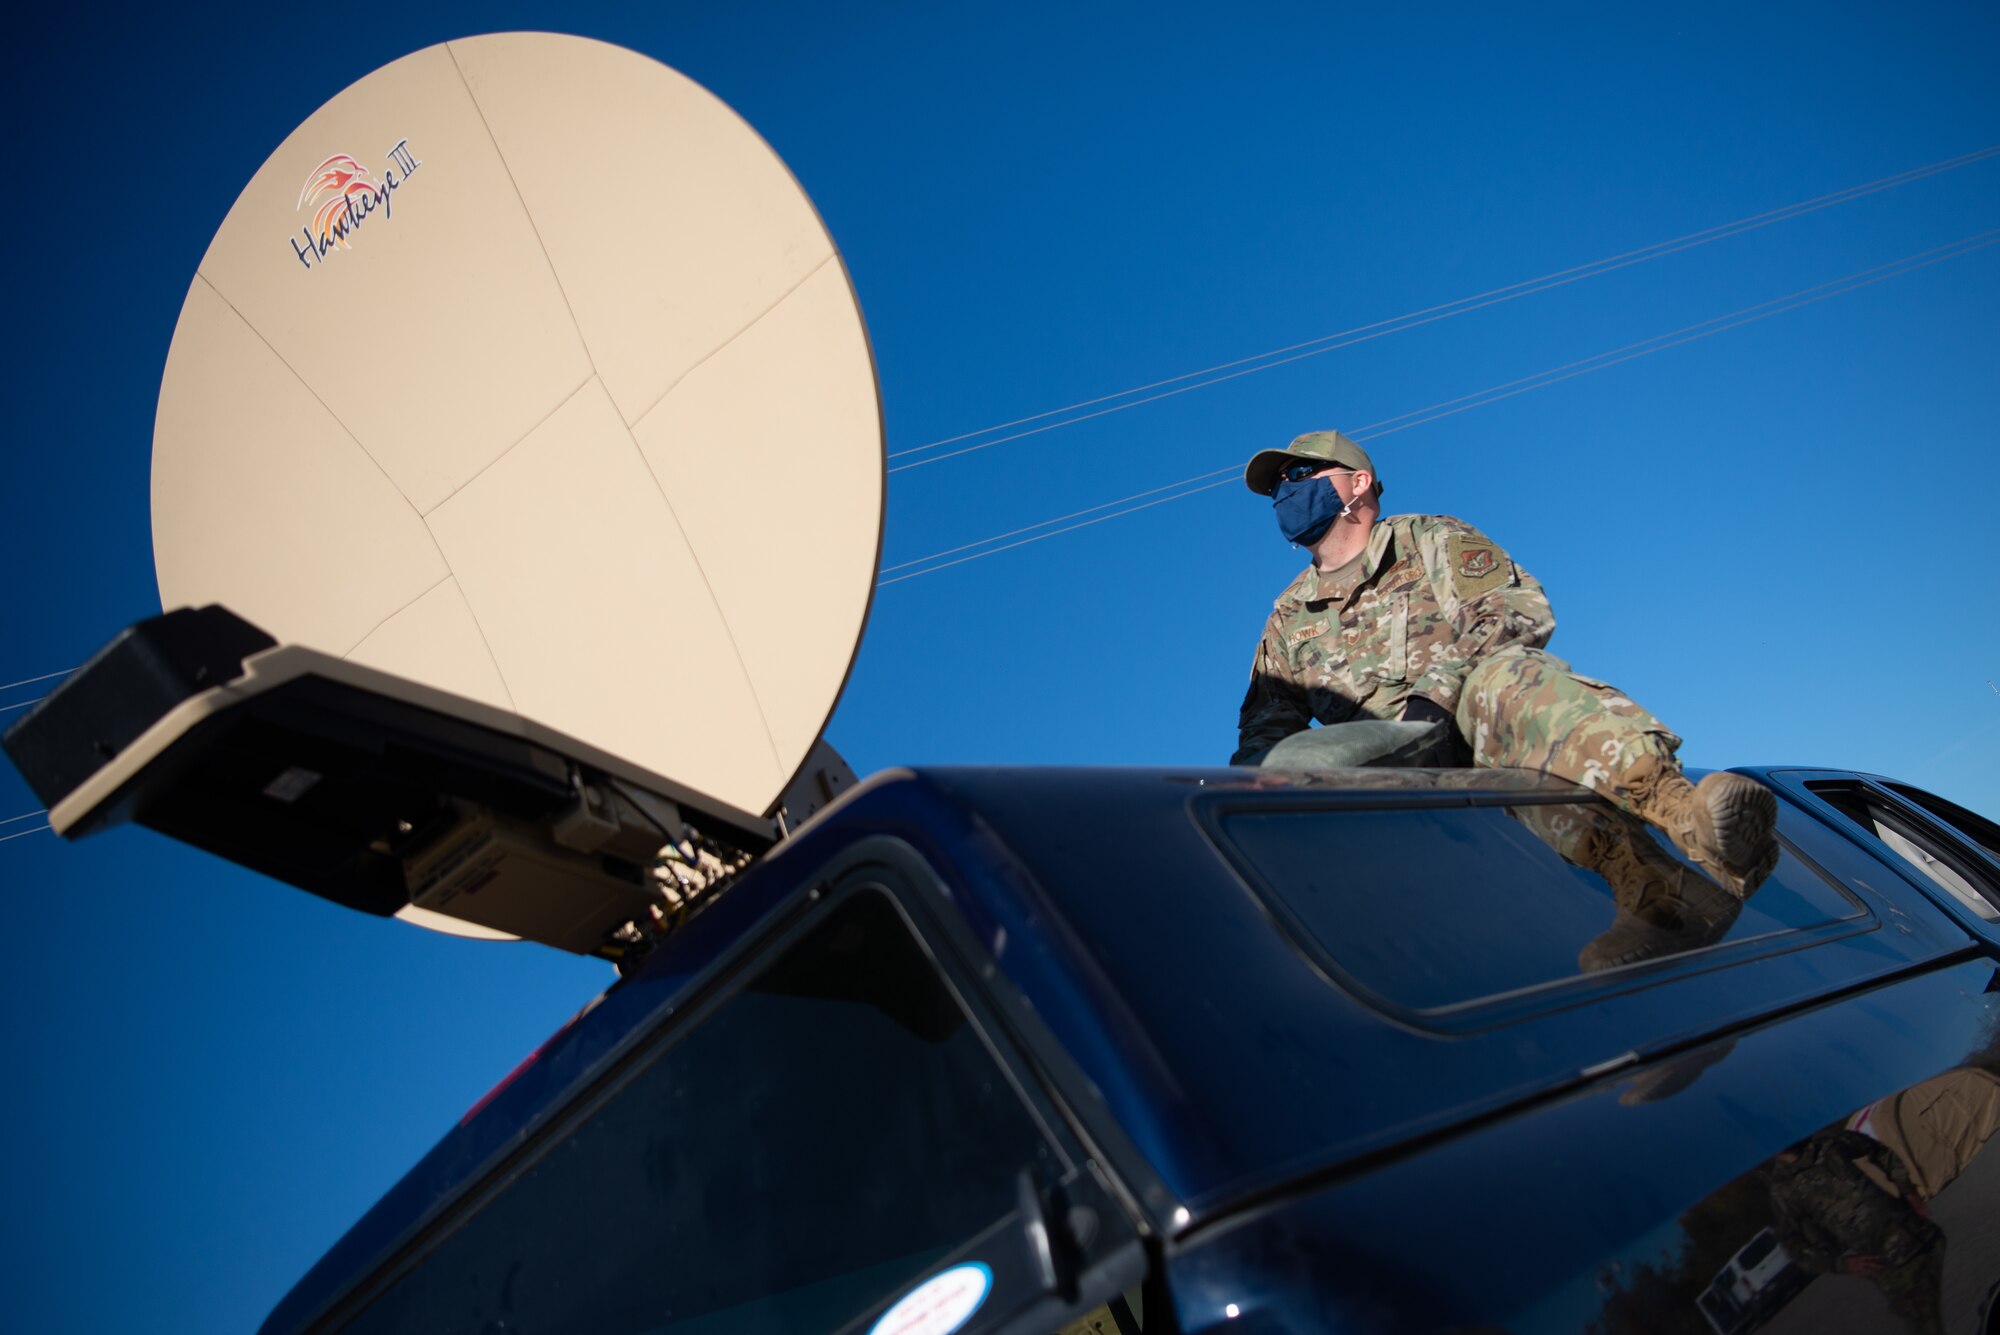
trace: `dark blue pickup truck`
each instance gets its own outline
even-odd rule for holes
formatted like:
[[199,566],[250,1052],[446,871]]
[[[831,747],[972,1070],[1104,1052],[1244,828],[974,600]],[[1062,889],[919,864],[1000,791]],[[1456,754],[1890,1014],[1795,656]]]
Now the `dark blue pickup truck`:
[[[794,176],[745,122],[690,80],[619,47],[547,34],[493,33],[414,51],[330,98],[275,149],[232,207],[192,281],[166,359],[152,448],[153,551],[166,613],[126,631],[8,729],[5,744],[64,838],[130,821],[359,911],[613,960],[619,981],[476,1107],[283,1300],[268,1335],[1191,1335],[1228,1332],[1994,1332],[2000,1257],[2000,829],[1941,798],[1849,771],[1751,770],[1780,795],[1782,862],[1746,899],[1709,880],[1649,830],[1577,787],[1500,769],[894,770],[859,784],[822,742],[882,577],[886,444],[874,356],[845,263]],[[1498,595],[1496,554],[1464,550],[1453,598]],[[957,454],[1113,410],[989,434]]]
[[1466,1331],[1990,1330],[2000,1263],[2000,1155],[1979,1152],[2000,1121],[2000,974],[1995,974],[2000,834],[1990,822],[1908,787],[1839,771],[1757,770],[1783,796],[1781,868],[1742,905],[1693,878],[1620,885],[1564,856],[1563,826],[1650,839],[1586,793],[1504,770],[1287,775],[1220,770],[981,769],[884,772],[849,794],[758,863],[479,1106],[297,1286],[264,1327],[277,1332]]
[[[293,1289],[265,1332],[1013,1335],[1247,1332],[1995,1331],[2000,1249],[2000,968],[2000,826],[1907,785],[1838,770],[1751,769],[1781,796],[1782,863],[1746,901],[1714,885],[1640,824],[1569,784],[1504,770],[936,769],[884,771],[814,811],[797,795],[769,825],[637,774],[546,729],[266,638],[234,621],[192,637],[121,640],[9,734],[7,745],[67,835],[130,819],[372,913],[420,907],[619,960],[623,977],[476,1107]],[[631,852],[662,843],[684,894],[652,890]]]

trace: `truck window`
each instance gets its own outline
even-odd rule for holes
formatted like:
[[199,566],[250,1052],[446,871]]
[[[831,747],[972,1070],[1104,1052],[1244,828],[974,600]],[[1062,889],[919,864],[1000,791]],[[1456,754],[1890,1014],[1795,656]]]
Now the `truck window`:
[[640,1057],[592,1109],[546,1138],[438,1236],[419,1241],[420,1254],[342,1329],[354,1332],[465,1331],[722,1334],[840,1330],[909,1286],[1016,1206],[1022,1168],[1055,1180],[1066,1165],[886,895],[866,889],[835,903],[812,929],[689,1027]]
[[1226,853],[1322,967],[1393,1008],[1435,1014],[1571,979],[1804,929],[1858,915],[1862,909],[1789,851],[1747,902],[1739,901],[1688,863],[1646,825],[1601,803],[1544,803],[1503,806],[1414,808],[1404,810],[1223,808],[1215,825]]
[[1989,819],[1948,800],[1906,784],[1885,781],[1882,785],[1945,824],[1966,841],[2000,864],[2000,825]]
[[[1870,784],[1852,780],[1808,781],[1806,787],[1891,850],[1958,905],[1984,922],[2000,922],[2000,881],[1992,868],[1956,846],[1951,837]],[[1989,856],[2000,843],[2000,833],[1984,818],[1919,790],[1893,785],[1898,794],[1930,814],[1946,820],[1976,846],[1983,836]]]

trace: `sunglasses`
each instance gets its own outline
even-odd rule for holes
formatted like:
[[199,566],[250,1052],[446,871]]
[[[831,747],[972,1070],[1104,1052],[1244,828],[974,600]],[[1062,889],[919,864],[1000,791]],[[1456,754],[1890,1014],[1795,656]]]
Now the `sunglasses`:
[[1335,469],[1342,471],[1355,471],[1344,466],[1327,461],[1301,460],[1285,467],[1280,474],[1281,480],[1288,482],[1300,482],[1324,470]]

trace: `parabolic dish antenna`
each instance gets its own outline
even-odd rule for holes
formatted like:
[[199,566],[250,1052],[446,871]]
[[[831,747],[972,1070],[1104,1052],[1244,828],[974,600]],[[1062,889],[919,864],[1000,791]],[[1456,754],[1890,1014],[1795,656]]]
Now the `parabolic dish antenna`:
[[673,70],[612,44],[516,32],[431,46],[377,70],[326,102],[272,154],[233,205],[201,263],[178,321],[159,398],[152,469],[153,545],[164,607],[222,603],[276,636],[521,714],[751,813],[769,811],[820,735],[858,648],[879,558],[884,472],[880,404],[865,330],[844,266],[810,202],[774,152],[721,101]]

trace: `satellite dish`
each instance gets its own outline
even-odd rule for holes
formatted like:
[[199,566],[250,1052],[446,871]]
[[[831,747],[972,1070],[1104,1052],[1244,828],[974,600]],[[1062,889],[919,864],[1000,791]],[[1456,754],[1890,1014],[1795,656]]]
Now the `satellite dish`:
[[170,349],[156,417],[152,483],[155,560],[164,607],[222,603],[278,638],[520,714],[748,812],[769,812],[815,745],[845,681],[864,625],[879,557],[884,481],[880,403],[865,328],[844,267],[812,205],[776,154],[722,102],[677,72],[617,46],[566,36],[510,32],[435,45],[380,68],[324,104],[271,155],[229,211],[190,286]]

